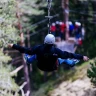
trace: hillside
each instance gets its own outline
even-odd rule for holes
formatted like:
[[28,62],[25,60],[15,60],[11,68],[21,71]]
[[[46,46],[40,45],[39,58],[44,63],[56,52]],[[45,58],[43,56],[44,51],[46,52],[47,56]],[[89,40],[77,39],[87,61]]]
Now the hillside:
[[[76,66],[75,69],[73,69],[68,72],[67,71],[64,77],[64,75],[59,77],[59,78],[55,80],[50,82],[50,81],[43,85],[42,86],[38,91],[34,92],[33,92],[32,96],[96,96],[96,88],[93,88],[92,84],[91,84],[90,80],[87,76],[87,70],[90,66],[88,61],[87,63],[83,63],[81,66]],[[68,79],[65,79],[66,78]]]

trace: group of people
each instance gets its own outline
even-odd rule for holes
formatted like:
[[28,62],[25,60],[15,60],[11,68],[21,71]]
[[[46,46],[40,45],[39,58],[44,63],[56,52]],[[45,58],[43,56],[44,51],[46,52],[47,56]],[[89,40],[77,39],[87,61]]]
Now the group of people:
[[64,33],[66,28],[66,24],[64,22],[60,21],[55,21],[57,22],[53,22],[51,25],[50,30],[52,34],[56,37],[60,37],[60,38],[64,39]]
[[[69,36],[71,37],[75,37],[76,41],[77,39],[77,44],[80,45],[82,45],[82,41],[84,40],[85,34],[85,30],[84,25],[83,25],[79,22],[77,22],[77,21],[73,23],[74,22],[69,21],[68,23],[69,27]],[[65,37],[66,25],[63,21],[55,21],[57,22],[53,22],[50,27],[50,30],[52,34],[56,37],[58,37],[62,40],[63,38],[63,41]]]

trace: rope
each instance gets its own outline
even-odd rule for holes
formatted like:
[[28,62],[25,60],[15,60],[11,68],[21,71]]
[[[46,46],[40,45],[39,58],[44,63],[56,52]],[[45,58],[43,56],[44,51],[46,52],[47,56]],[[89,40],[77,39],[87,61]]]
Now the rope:
[[[33,26],[34,27],[41,24],[46,22],[47,20],[48,19],[44,19],[32,25],[22,29],[32,31],[30,30]],[[52,19],[56,17],[59,17],[60,13],[62,12],[59,12],[59,14],[56,14],[49,19]]]
[[[33,32],[34,33],[29,34],[29,36],[33,36],[41,32],[42,32],[42,31],[47,29],[47,27],[42,28],[41,30]],[[27,35],[24,35],[25,38],[27,38]]]
[[[44,30],[49,29],[46,27],[42,28],[41,30],[33,32],[30,34],[28,35],[32,36],[39,33]],[[44,21],[45,23],[46,19],[43,20],[34,24],[31,26],[29,27],[31,28],[40,24],[44,22],[41,22]],[[59,17],[61,12],[58,13],[60,14],[55,14],[54,17],[53,15],[51,19],[57,17]],[[24,34],[24,37],[27,38],[27,35]]]

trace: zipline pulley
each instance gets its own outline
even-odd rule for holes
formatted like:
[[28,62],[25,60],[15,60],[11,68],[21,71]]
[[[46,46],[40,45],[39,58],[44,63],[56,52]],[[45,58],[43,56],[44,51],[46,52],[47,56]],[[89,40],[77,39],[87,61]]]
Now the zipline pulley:
[[50,17],[50,13],[52,0],[47,0],[48,4],[47,6],[48,10],[48,16],[44,16],[47,18],[48,18],[48,33],[52,33],[50,31],[50,21],[52,17],[51,15]]

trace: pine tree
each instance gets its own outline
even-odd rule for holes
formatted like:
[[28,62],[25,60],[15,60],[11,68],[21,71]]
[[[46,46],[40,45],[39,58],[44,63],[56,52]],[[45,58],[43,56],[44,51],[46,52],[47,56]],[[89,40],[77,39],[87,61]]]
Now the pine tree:
[[18,92],[19,88],[19,87],[15,82],[15,80],[11,77],[10,72],[13,71],[13,68],[9,62],[11,59],[10,57],[5,54],[4,54],[2,50],[6,47],[8,46],[6,45],[10,42],[14,42],[18,40],[19,38],[18,31],[15,27],[14,25],[17,21],[16,16],[15,1],[13,0],[0,0],[0,96],[13,96],[13,93],[17,93],[17,95],[15,96],[19,96]]
[[95,59],[94,63],[90,63],[91,66],[90,69],[87,70],[87,76],[90,78],[93,85],[96,86],[96,61]]
[[0,8],[1,6],[0,11],[0,46],[3,47],[4,46],[5,47],[8,42],[13,41],[17,41],[19,37],[18,38],[18,33],[15,27],[13,26],[16,21],[17,23],[16,15],[16,11],[15,4],[14,0],[0,0]]
[[18,3],[18,4],[20,11],[21,17],[21,21],[23,29],[23,32],[30,31],[34,31],[34,29],[38,26],[32,26],[34,20],[34,16],[35,17],[39,15],[43,15],[44,14],[44,10],[42,10],[42,7],[46,6],[46,3],[45,2],[47,1],[43,0],[22,0],[22,1]]

